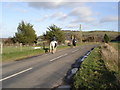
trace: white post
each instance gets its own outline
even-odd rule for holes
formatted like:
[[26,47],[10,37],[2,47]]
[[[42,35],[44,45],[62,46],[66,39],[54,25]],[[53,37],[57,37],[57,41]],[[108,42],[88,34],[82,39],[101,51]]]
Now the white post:
[[20,43],[20,51],[22,51],[22,43]]

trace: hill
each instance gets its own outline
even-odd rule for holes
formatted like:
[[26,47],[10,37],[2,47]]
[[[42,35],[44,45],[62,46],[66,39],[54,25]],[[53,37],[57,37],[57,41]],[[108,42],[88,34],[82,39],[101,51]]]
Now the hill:
[[[101,41],[99,42],[103,41],[103,38],[106,33],[109,37],[110,39],[111,42],[111,40],[115,40],[120,34],[120,32],[108,31],[82,31],[82,41],[85,42],[97,42]],[[71,37],[71,35],[76,37],[78,41],[80,40],[81,32],[79,31],[73,31],[67,30],[63,30],[65,34],[66,39],[69,40],[67,39]]]

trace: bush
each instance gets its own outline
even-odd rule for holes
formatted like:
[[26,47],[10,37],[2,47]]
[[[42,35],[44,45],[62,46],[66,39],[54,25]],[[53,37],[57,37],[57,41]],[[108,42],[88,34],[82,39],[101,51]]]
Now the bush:
[[109,38],[106,33],[104,36],[104,42],[107,43],[109,42]]

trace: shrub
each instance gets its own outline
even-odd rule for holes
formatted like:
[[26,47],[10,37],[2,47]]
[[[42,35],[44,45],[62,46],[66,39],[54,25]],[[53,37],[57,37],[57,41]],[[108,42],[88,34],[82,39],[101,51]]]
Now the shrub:
[[109,42],[109,38],[107,34],[105,34],[104,37],[104,42],[107,43]]

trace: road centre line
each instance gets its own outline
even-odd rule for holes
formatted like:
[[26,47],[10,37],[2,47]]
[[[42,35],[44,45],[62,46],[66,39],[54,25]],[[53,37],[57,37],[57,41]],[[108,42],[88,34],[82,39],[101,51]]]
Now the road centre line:
[[66,54],[68,53],[64,54],[55,58],[54,58],[50,60],[51,62],[55,60],[65,56],[69,54]]
[[3,81],[13,77],[25,72],[29,71],[30,70],[34,68],[31,68],[33,67],[29,68],[19,72],[9,76],[2,79],[0,79],[0,81]]
[[77,49],[73,51],[71,52],[75,52],[79,50],[80,49]]

